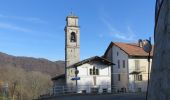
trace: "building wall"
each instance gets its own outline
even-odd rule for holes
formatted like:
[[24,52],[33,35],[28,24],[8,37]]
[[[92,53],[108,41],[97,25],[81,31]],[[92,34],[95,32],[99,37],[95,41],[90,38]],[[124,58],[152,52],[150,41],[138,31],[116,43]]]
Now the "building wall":
[[[128,64],[129,68],[129,73],[131,73],[135,71],[137,72],[141,72],[138,74],[136,74],[136,76],[142,75],[142,80],[134,79],[135,76],[133,75],[135,74],[129,74],[129,91],[133,92],[137,92],[140,91],[145,92],[147,89],[148,71],[148,62],[147,58],[129,58],[128,62],[129,66]],[[139,62],[139,67],[138,69],[136,65],[135,62]],[[151,62],[152,64],[152,60],[150,60]]]
[[53,87],[60,86],[65,86],[65,78],[60,78],[62,79],[54,80],[53,81]]
[[[126,88],[126,91],[133,92],[141,91],[142,92],[146,92],[147,88],[148,72],[148,64],[147,57],[131,57],[126,53],[118,47],[116,46],[112,46],[106,55],[107,60],[108,59],[112,59],[112,62],[116,64],[116,65],[113,66],[113,74],[112,81],[113,79],[113,84],[116,88],[116,92],[121,91],[122,91],[122,88]],[[139,68],[141,72],[139,75],[142,75],[142,80],[135,80],[134,82],[134,75],[130,74],[133,71],[135,71],[135,61],[138,60],[140,65]],[[123,67],[123,61],[125,61],[125,67]],[[120,76],[120,81],[119,78],[119,74]],[[119,59],[119,63],[118,65],[118,61]],[[152,59],[151,62],[152,64]]]
[[[112,59],[114,59],[112,58],[112,47],[110,45],[112,45],[112,43],[110,43],[109,47],[107,48],[108,50],[105,56],[103,57],[110,61],[110,62],[112,62]],[[114,75],[113,75],[113,67],[114,67],[114,65],[111,66],[111,77],[114,77]],[[111,78],[111,84],[112,86],[114,85],[114,81],[113,78]],[[112,88],[112,92],[114,92],[114,89]],[[111,48],[110,47],[111,47]],[[108,48],[109,48],[109,49]]]
[[[116,65],[113,66],[113,85],[116,86],[116,91],[121,91],[121,88],[126,88],[126,91],[128,91],[128,55],[126,53],[116,46],[113,46],[112,49],[112,62],[116,64]],[[123,67],[123,59],[125,62],[125,67]],[[118,59],[120,63],[119,65],[120,65],[118,68]],[[119,73],[120,75],[120,82],[119,79]]]
[[155,34],[154,32],[155,38],[155,46],[154,50],[153,61],[151,73],[151,79],[149,87],[149,95],[148,100],[169,100],[170,96],[170,69],[169,71],[170,67],[170,31],[170,0],[163,0],[163,3],[161,7],[160,12],[158,16],[158,20],[155,23]]
[[[109,50],[108,48],[107,54],[106,52],[105,59],[106,57],[108,61],[109,60],[111,63],[112,61],[112,48],[110,48]],[[111,43],[111,45],[112,45],[112,44]]]
[[[100,86],[104,88],[104,87],[107,88],[111,89],[111,66],[106,65],[100,62],[89,62],[91,63],[87,63],[77,67],[79,71],[79,75],[78,73],[77,77],[80,77],[80,80],[77,81],[79,87],[85,90],[87,90],[87,92],[90,92],[90,89],[88,88],[98,87]],[[99,69],[99,75],[90,75],[90,69],[92,69],[95,65],[95,68]],[[73,71],[72,70],[72,74],[71,72],[69,77],[70,83],[74,83],[75,86],[75,79],[74,81],[70,79],[76,76],[75,75]]]

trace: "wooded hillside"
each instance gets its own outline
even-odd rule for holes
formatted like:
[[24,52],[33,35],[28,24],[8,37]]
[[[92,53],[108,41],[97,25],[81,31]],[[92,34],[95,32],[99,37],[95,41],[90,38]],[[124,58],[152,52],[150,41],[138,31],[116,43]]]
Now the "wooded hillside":
[[[52,77],[65,73],[64,72],[64,63],[63,61],[59,61],[53,62],[46,59],[39,58],[25,57],[18,57],[10,55],[3,53],[0,52],[0,100],[6,98],[8,99],[6,100],[29,100],[37,98],[38,96],[49,92],[52,86],[51,76]],[[8,86],[7,88],[4,86]]]

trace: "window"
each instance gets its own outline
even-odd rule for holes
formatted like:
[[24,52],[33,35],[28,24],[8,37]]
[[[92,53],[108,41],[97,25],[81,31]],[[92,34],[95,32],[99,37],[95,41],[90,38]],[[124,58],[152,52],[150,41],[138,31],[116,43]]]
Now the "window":
[[135,70],[140,70],[139,60],[135,60]]
[[99,69],[96,69],[96,75],[99,75]]
[[94,66],[93,69],[93,75],[96,75],[96,70]]
[[118,68],[120,68],[120,60],[118,60]]
[[142,75],[139,75],[139,81],[142,81]]
[[122,89],[121,87],[121,92],[126,92],[126,88],[124,86]]
[[134,78],[134,80],[138,81],[142,81],[143,79],[142,80],[142,75],[134,75],[135,80]]
[[70,73],[72,74],[73,70],[72,72],[72,69]]
[[139,91],[137,92],[142,92],[142,89],[140,88],[136,89]]
[[134,75],[134,80],[137,81],[138,80],[137,75]]
[[72,31],[71,36],[70,42],[76,42],[76,35],[74,31],[73,33]]
[[94,74],[93,73],[91,68],[90,71],[90,75]]
[[119,54],[119,52],[117,52],[117,57]]
[[90,75],[99,75],[99,69],[96,69],[94,66],[93,69],[90,69]]
[[125,60],[123,60],[123,68],[125,68]]
[[118,74],[118,81],[122,80],[121,79],[120,74]]

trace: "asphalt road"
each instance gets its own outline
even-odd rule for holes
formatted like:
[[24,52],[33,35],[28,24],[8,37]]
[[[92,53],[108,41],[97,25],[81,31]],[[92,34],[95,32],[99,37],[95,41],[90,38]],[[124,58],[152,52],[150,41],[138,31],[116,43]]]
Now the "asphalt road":
[[145,95],[143,94],[108,94],[110,95],[106,94],[108,95],[76,95],[62,96],[49,99],[42,99],[45,100],[145,100]]

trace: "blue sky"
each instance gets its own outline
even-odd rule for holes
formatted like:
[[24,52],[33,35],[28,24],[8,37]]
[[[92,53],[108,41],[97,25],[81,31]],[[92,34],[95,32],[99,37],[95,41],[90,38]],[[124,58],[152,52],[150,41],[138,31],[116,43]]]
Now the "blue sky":
[[24,56],[40,58],[45,58],[53,61],[60,60],[64,60],[64,36],[65,18],[70,12],[74,12],[79,18],[80,31],[81,37],[80,51],[81,59],[84,59],[96,55],[100,56],[104,53],[108,46],[111,41],[128,42],[137,42],[139,38],[145,39],[151,36],[153,41],[154,23],[154,16],[155,0],[1,0],[0,3],[0,52],[2,52],[17,56]]

